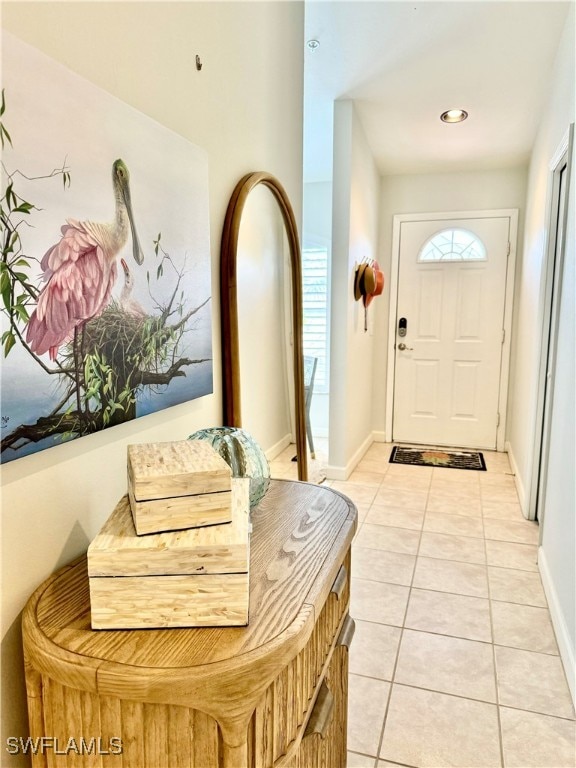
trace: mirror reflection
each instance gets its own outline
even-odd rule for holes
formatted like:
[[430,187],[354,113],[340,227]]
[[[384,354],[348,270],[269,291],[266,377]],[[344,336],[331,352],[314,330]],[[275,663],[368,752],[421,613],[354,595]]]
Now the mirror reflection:
[[304,367],[302,347],[301,257],[295,218],[285,191],[276,178],[263,172],[249,174],[239,181],[231,197],[224,224],[221,251],[221,289],[224,425],[244,428],[252,434],[270,460],[285,459],[287,454],[295,453],[298,479],[308,480],[305,423]]
[[261,185],[252,191],[244,207],[239,232],[237,254],[237,286],[240,386],[242,396],[242,424],[264,449],[269,459],[275,458],[293,442],[294,424],[293,354],[291,340],[291,305],[289,289],[291,277],[288,247],[282,217],[275,200],[268,189]]

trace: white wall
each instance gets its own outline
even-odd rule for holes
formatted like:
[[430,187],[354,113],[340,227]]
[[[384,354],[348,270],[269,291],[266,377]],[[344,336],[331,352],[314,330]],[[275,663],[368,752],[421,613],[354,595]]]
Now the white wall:
[[328,477],[346,478],[372,440],[373,420],[372,392],[373,344],[372,326],[373,310],[379,299],[375,300],[369,309],[370,331],[364,332],[364,310],[361,302],[354,301],[353,292],[355,265],[368,258],[377,258],[380,178],[362,127],[351,100],[344,100],[335,102],[334,119],[334,154],[332,251],[330,418]]
[[[219,323],[219,245],[224,216],[229,197],[238,179],[251,170],[267,170],[279,178],[292,201],[297,221],[301,221],[302,151],[303,4],[294,2],[172,3],[57,3],[3,3],[3,27],[206,150],[209,157],[213,306],[214,394],[7,464],[2,468],[2,744],[7,737],[27,734],[20,632],[20,612],[29,595],[42,580],[85,549],[126,489],[125,468],[128,443],[182,439],[196,429],[221,423],[221,382]],[[3,751],[2,766],[19,764]],[[203,71],[196,72],[195,54],[202,58]],[[257,221],[270,214],[257,210]]]
[[557,344],[557,359],[552,397],[550,444],[545,496],[543,506],[542,536],[539,564],[541,569],[560,649],[574,701],[576,702],[576,667],[575,663],[576,629],[576,501],[574,473],[576,465],[576,415],[574,385],[576,377],[575,350],[576,346],[575,331],[576,280],[575,257],[575,197],[574,190],[576,163],[573,157],[572,170],[572,182],[566,243]]
[[287,281],[290,286],[289,258],[285,258],[283,243],[284,227],[276,200],[267,188],[260,184],[251,194],[246,203],[239,232],[237,261],[238,267],[237,288],[241,401],[242,405],[242,423],[266,452],[290,441],[291,433],[288,376],[293,377],[292,348],[287,349],[288,340],[285,316],[290,316],[291,306],[285,307],[285,268]]
[[[575,120],[574,11],[573,5],[568,16],[550,84],[549,96],[531,158],[528,192],[525,237],[525,257],[519,277],[518,302],[518,327],[523,329],[517,340],[511,401],[512,421],[509,440],[524,493],[524,507],[529,505],[528,492],[531,486],[532,460],[535,432],[535,414],[542,320],[542,306],[551,177],[550,163],[569,126]],[[576,465],[575,450],[575,363],[574,359],[575,337],[575,271],[574,185],[576,181],[573,162],[572,171],[563,286],[561,298],[557,361],[554,379],[549,461],[539,562],[563,661],[574,698],[575,694],[574,650],[576,646],[576,585],[575,562],[576,558],[575,519],[576,511],[574,469]]]
[[528,495],[532,478],[532,456],[535,434],[535,415],[537,396],[544,289],[544,270],[547,236],[548,197],[550,188],[550,174],[549,163],[574,117],[574,9],[568,15],[553,75],[551,79],[548,104],[542,112],[542,119],[531,157],[528,185],[523,259],[517,270],[516,293],[516,326],[519,330],[512,357],[512,377],[510,407],[509,441],[518,473],[519,493],[524,510],[528,505]]
[[[303,248],[321,245],[327,245],[331,252],[332,226],[332,181],[324,182],[310,182],[304,184],[303,207],[303,221],[302,240]],[[310,421],[314,436],[324,437],[328,436],[329,422],[329,391],[319,391],[315,387],[310,410]],[[329,266],[329,280],[331,272]]]
[[526,168],[513,168],[494,171],[435,174],[422,174],[386,176],[382,178],[380,204],[380,233],[379,262],[385,273],[386,282],[384,294],[385,300],[378,303],[375,330],[374,400],[374,431],[384,437],[386,392],[387,346],[390,298],[389,285],[391,262],[393,215],[410,213],[509,208],[519,208],[519,231],[518,254],[522,247],[523,214],[525,203],[527,172]]
[[332,181],[314,182],[304,184],[303,211],[303,228],[302,239],[305,246],[309,241],[314,242],[318,240],[331,242],[332,234]]

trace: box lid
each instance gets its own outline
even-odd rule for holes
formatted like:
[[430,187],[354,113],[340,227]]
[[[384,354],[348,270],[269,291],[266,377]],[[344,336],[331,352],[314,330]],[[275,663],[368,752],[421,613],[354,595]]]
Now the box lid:
[[244,573],[248,571],[249,553],[249,479],[233,478],[232,483],[232,522],[223,524],[171,532],[137,536],[134,526],[128,496],[122,498],[105,524],[88,549],[88,572],[90,577],[172,575],[219,573]]
[[208,493],[231,490],[231,470],[226,462],[207,441],[197,440],[182,440],[184,441],[128,445],[128,480],[137,501]]

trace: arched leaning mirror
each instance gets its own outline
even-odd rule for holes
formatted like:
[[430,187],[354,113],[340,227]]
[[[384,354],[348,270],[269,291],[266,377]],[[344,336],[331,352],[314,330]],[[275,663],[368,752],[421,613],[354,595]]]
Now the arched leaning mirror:
[[307,480],[308,476],[306,447],[302,323],[301,257],[295,217],[290,202],[283,187],[275,177],[265,172],[252,172],[243,177],[236,186],[231,197],[226,214],[221,243],[221,308],[223,387],[223,416],[225,426],[242,427],[242,406],[240,364],[240,344],[250,344],[250,339],[240,339],[238,307],[238,242],[243,211],[248,197],[255,187],[262,185],[270,191],[278,204],[285,227],[290,258],[292,321],[291,333],[293,348],[293,379],[295,435],[299,480]]

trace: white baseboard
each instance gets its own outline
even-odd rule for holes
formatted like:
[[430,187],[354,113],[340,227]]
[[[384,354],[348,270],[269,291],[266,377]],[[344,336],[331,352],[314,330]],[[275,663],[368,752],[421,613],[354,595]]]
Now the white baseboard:
[[548,566],[545,553],[542,547],[538,549],[538,565],[549,608],[551,619],[557,639],[560,655],[564,668],[573,701],[576,707],[576,666],[572,640],[565,621],[564,616]]
[[528,501],[525,489],[511,445],[509,441],[506,441],[505,446],[505,451],[507,452],[512,472],[514,476],[514,480],[522,512],[525,518],[529,519]]
[[265,451],[265,455],[268,461],[273,461],[292,441],[292,434],[287,434],[279,441],[275,444]]
[[383,431],[373,431],[372,436],[373,436],[373,440],[374,442],[383,443],[388,442],[386,438],[386,433]]
[[348,478],[369,448],[372,443],[374,442],[373,433],[370,433],[345,466],[340,466],[328,465],[325,469],[327,478],[334,480],[347,480]]
[[326,475],[327,480],[346,480],[349,475],[346,468],[332,465],[326,465],[325,469]]

